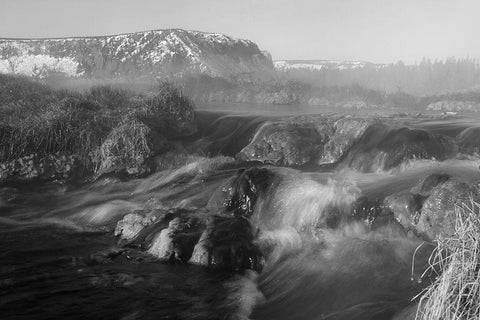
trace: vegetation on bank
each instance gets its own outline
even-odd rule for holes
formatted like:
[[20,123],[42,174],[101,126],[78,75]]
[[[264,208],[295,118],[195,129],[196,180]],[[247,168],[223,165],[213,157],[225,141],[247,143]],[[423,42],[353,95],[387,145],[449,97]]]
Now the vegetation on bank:
[[167,140],[183,135],[191,133],[193,127],[194,111],[193,103],[171,84],[167,82],[158,83],[154,88],[142,94],[109,86],[96,86],[82,93],[63,90],[53,90],[44,85],[24,77],[0,75],[0,163],[5,163],[33,154],[41,157],[54,154],[75,155],[87,170],[100,174],[107,171],[123,168],[137,167],[144,164],[147,158],[168,148]]
[[467,320],[480,319],[480,204],[473,201],[465,203],[455,209],[456,216],[455,231],[453,235],[437,238],[437,246],[430,259],[431,266],[429,270],[437,275],[435,281],[422,292],[416,317],[417,320],[446,319],[462,319]]

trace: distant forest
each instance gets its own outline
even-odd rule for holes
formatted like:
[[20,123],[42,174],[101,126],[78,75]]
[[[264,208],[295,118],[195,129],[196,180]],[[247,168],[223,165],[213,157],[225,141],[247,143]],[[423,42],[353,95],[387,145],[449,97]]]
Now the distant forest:
[[384,91],[388,93],[400,91],[417,96],[424,96],[442,94],[467,90],[480,87],[480,69],[479,62],[473,59],[460,59],[450,58],[444,61],[434,61],[424,58],[420,63],[413,65],[406,65],[401,62],[395,64],[383,65],[368,64],[362,68],[341,70],[328,68],[317,70],[293,69],[284,72],[288,78],[308,83],[317,86],[332,86],[359,85],[366,88]]
[[226,79],[204,75],[185,75],[175,80],[187,95],[200,102],[221,102],[273,104],[299,104],[351,108],[365,108],[386,107],[390,108],[444,111],[480,111],[480,68],[477,60],[469,59],[451,59],[444,61],[433,61],[426,59],[415,65],[406,65],[402,62],[388,65],[380,65],[368,64],[364,67],[352,69],[325,68],[320,70],[310,69],[290,69],[286,71],[278,71],[273,77],[259,76]]

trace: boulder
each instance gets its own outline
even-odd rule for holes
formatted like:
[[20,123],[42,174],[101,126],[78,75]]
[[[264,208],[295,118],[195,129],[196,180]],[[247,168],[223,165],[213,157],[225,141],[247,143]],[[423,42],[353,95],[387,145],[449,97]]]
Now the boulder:
[[480,201],[480,195],[478,186],[473,185],[453,179],[451,179],[433,188],[431,194],[425,201],[422,208],[420,217],[416,228],[418,232],[425,235],[431,239],[435,239],[439,236],[449,236],[454,233],[456,220],[455,207],[471,200]]

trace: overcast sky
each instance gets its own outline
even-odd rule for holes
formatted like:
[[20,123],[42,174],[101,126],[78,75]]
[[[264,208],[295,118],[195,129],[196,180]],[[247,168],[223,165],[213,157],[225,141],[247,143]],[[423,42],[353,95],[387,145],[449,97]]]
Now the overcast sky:
[[272,54],[274,59],[318,59],[361,60],[384,63],[401,60],[412,63],[424,57],[443,59],[450,56],[480,58],[480,0],[179,0],[0,0],[0,37],[53,37],[114,34],[164,28],[180,28],[223,33],[231,36],[250,39]]

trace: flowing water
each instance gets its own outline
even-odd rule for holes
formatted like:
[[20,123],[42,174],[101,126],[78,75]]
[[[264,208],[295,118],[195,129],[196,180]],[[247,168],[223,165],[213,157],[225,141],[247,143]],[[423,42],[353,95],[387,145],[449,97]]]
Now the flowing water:
[[[479,161],[474,157],[453,155],[442,161],[431,159],[403,161],[390,170],[382,170],[373,161],[366,170],[351,163],[358,163],[355,153],[366,146],[356,145],[340,166],[335,167],[307,166],[300,169],[267,166],[274,177],[267,190],[259,197],[249,221],[259,230],[256,241],[261,248],[268,248],[262,270],[222,271],[188,264],[160,262],[151,254],[162,250],[160,230],[148,230],[150,248],[135,249],[119,246],[113,234],[117,222],[128,213],[146,208],[187,210],[198,215],[211,215],[222,208],[224,202],[223,191],[237,175],[239,167],[266,167],[253,163],[241,163],[231,158],[252,140],[266,122],[281,118],[277,109],[273,116],[268,108],[261,114],[237,114],[203,111],[198,113],[199,133],[185,141],[191,150],[203,149],[203,155],[191,156],[175,167],[158,172],[146,178],[124,181],[114,178],[103,178],[95,182],[70,184],[57,182],[40,185],[4,186],[0,191],[0,312],[2,319],[297,319],[392,319],[410,305],[410,301],[427,282],[419,277],[426,266],[431,246],[388,225],[373,231],[363,223],[357,221],[341,224],[335,228],[320,227],[328,224],[332,208],[341,215],[362,195],[377,199],[410,188],[422,178],[432,173],[447,173],[467,181],[480,180]],[[480,122],[470,117],[449,119],[430,118],[404,118],[392,116],[405,126],[452,137]],[[398,136],[387,136],[392,143]]]

